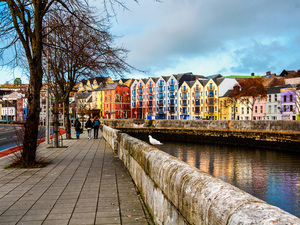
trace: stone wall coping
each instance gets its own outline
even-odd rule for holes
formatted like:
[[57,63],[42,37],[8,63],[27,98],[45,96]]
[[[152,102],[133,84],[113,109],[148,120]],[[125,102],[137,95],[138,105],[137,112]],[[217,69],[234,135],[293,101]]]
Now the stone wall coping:
[[[279,224],[300,224],[300,219],[247,193],[241,190],[190,165],[164,152],[152,147],[148,144],[124,133],[118,133],[118,147],[119,155],[130,172],[148,206],[150,211],[154,217],[154,221],[158,224],[168,224],[171,215],[166,215],[165,201],[177,210],[178,215],[173,217],[183,217],[187,224],[203,224],[207,225],[214,224]],[[162,192],[160,196],[163,200],[157,200],[155,204],[149,200],[152,197],[147,195],[157,195],[158,192]],[[152,187],[149,183],[154,182],[155,191],[143,190]],[[104,128],[104,132],[113,130]],[[157,207],[160,207],[161,212],[157,212]]]

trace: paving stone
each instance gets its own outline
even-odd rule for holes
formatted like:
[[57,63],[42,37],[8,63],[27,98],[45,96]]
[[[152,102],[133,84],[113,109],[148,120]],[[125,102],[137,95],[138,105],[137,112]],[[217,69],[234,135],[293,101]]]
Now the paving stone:
[[[120,160],[114,155],[112,149],[106,144],[104,139],[87,140],[87,133],[83,133],[80,139],[65,140],[64,144],[69,146],[63,149],[48,148],[44,142],[39,147],[38,152],[42,156],[50,163],[44,168],[32,169],[16,169],[8,170],[0,169],[0,225],[17,224],[45,225],[100,224],[142,224],[146,221],[144,212],[136,193],[132,179]],[[8,158],[0,158],[0,165],[4,166],[9,163]],[[125,217],[130,214],[133,217]],[[72,129],[72,135],[75,136]]]

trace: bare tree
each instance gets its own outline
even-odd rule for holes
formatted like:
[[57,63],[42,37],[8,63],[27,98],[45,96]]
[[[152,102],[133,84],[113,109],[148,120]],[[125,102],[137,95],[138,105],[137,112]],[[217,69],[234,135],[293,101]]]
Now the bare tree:
[[[21,57],[23,52],[26,57],[30,76],[29,80],[28,95],[28,103],[27,120],[25,126],[25,131],[23,145],[23,153],[20,163],[24,166],[36,164],[36,156],[39,114],[40,110],[40,91],[42,86],[43,70],[43,61],[42,57],[43,45],[43,41],[47,33],[43,31],[46,27],[45,17],[48,12],[57,12],[57,10],[62,10],[67,13],[81,17],[90,14],[90,9],[87,2],[79,0],[67,0],[63,1],[59,0],[54,0],[50,1],[46,0],[37,0],[33,1],[27,0],[22,1],[16,0],[0,0],[0,35],[2,46],[0,51],[0,55],[5,65],[9,63],[13,66],[18,66],[18,59]],[[9,49],[14,50],[14,57],[8,62],[4,60],[3,53]],[[48,32],[52,32],[51,28]]]
[[105,19],[96,22],[96,18],[90,15],[86,15],[80,19],[69,14],[59,17],[55,15],[50,20],[49,27],[59,27],[48,36],[48,42],[47,47],[44,52],[49,58],[49,62],[50,76],[59,89],[59,93],[61,93],[64,104],[64,113],[65,127],[67,135],[67,139],[71,139],[69,112],[69,95],[78,81],[83,78],[103,77],[102,84],[105,84],[104,76],[112,75],[121,77],[124,72],[130,72],[133,67],[126,63],[127,54],[127,50],[123,48],[115,47],[114,42],[115,37],[109,33],[109,28],[105,23]]

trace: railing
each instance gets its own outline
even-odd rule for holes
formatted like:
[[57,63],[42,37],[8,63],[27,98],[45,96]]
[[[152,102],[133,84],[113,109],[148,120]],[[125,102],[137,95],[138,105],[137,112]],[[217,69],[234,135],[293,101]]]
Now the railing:
[[187,99],[187,95],[184,95],[180,98],[184,99]]
[[200,95],[197,94],[197,96],[196,94],[194,98],[196,99],[200,99]]
[[213,87],[208,87],[208,91],[216,89],[215,88],[215,86],[211,86]]
[[188,91],[186,88],[184,91],[184,88],[181,88],[181,92],[183,93],[187,93]]
[[175,99],[175,95],[171,95],[170,98],[171,99]]
[[202,89],[199,88],[194,88],[194,92],[198,92]]

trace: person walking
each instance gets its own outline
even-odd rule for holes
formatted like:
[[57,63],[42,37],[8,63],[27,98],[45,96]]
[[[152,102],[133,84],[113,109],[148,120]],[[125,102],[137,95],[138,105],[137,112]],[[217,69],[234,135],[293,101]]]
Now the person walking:
[[93,127],[93,124],[91,120],[89,119],[91,118],[89,118],[85,125],[86,130],[87,128],[88,135],[88,139],[91,139],[91,131]]
[[98,131],[100,126],[100,122],[98,118],[99,117],[95,117],[93,124],[94,130],[94,139],[97,139],[98,137]]
[[76,133],[76,137],[78,140],[80,135],[81,129],[81,124],[78,119],[76,119],[74,125]]

